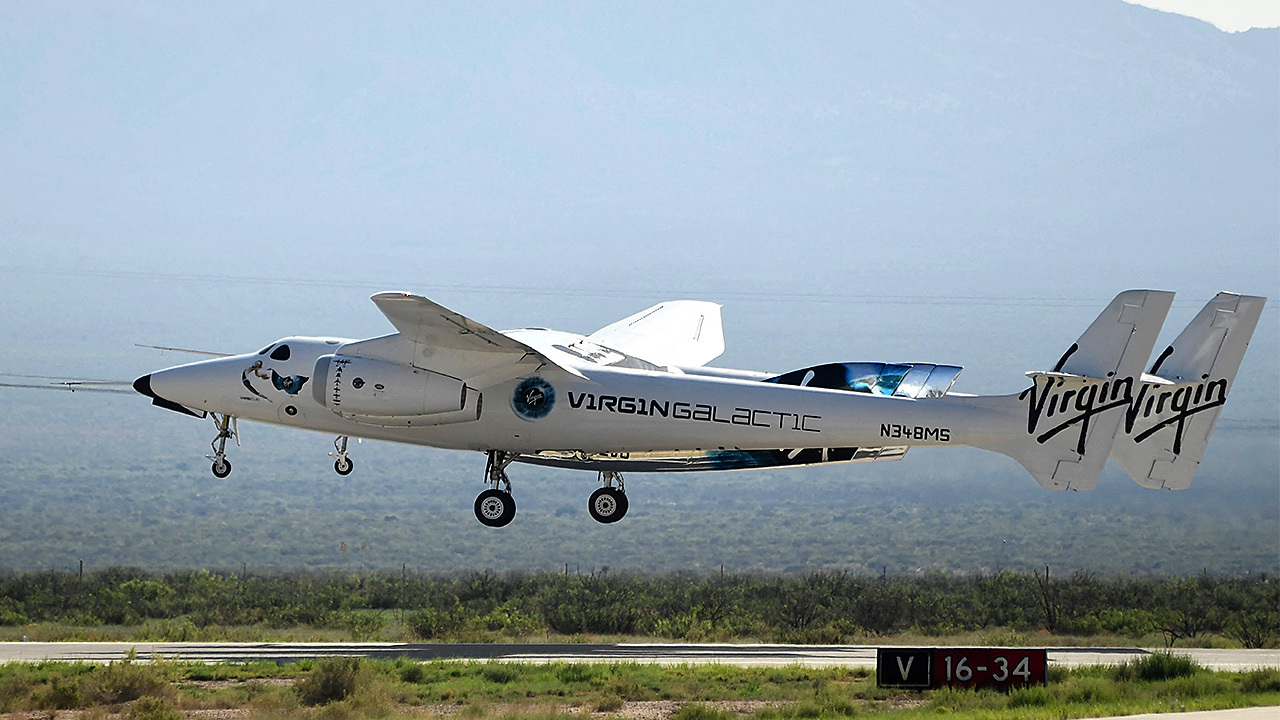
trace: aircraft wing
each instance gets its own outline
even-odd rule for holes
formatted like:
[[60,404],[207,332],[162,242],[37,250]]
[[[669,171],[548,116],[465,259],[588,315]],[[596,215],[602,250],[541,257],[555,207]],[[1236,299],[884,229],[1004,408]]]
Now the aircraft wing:
[[701,367],[722,354],[725,348],[720,305],[712,302],[683,300],[664,302],[609,325],[588,336],[591,341],[659,365],[691,367]]
[[[401,292],[386,292],[373,295],[372,300],[404,338],[416,344],[418,348],[414,355],[413,364],[481,384],[506,376],[514,377],[525,371],[531,372],[543,364],[558,367],[574,375],[582,375],[577,370],[554,362],[536,349],[489,327],[423,297]],[[380,342],[376,340],[348,345],[353,352],[359,352],[362,348],[355,347]]]

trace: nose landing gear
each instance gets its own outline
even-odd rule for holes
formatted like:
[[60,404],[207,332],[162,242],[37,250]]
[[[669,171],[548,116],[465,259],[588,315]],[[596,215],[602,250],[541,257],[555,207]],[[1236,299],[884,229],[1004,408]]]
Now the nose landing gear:
[[353,471],[354,465],[353,461],[348,456],[347,446],[349,437],[344,435],[336,438],[334,442],[335,452],[330,452],[329,456],[335,458],[334,468],[338,475],[343,476],[347,476]]
[[510,523],[514,517],[516,510],[515,502],[510,492],[510,482],[504,470],[514,460],[515,454],[501,451],[489,450],[485,474],[486,482],[492,486],[480,494],[475,501],[474,508],[475,514],[480,523],[489,527],[502,527]]
[[628,509],[629,505],[624,488],[622,474],[612,471],[599,471],[599,481],[605,485],[590,495],[588,506],[591,517],[598,522],[607,524],[616,522],[624,517]]
[[225,414],[220,416],[216,413],[210,413],[218,432],[211,444],[214,453],[205,457],[212,462],[212,474],[219,479],[228,477],[232,471],[231,464],[226,456],[225,449],[227,440],[234,437],[238,447],[240,443],[236,418]]

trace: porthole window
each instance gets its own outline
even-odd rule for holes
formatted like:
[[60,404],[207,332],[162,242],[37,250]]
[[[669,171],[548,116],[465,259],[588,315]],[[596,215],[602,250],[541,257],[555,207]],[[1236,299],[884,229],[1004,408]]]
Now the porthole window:
[[279,361],[287,361],[290,356],[290,350],[288,344],[282,344],[273,351],[270,354],[271,359]]

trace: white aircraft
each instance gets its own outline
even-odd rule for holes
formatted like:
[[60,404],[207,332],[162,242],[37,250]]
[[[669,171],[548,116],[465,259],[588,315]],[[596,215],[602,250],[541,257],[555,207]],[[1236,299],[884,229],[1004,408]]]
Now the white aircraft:
[[825,364],[779,374],[706,367],[724,348],[719,304],[697,301],[663,302],[586,336],[538,328],[498,332],[420,296],[391,291],[371,297],[398,332],[365,340],[290,336],[249,354],[222,356],[152,372],[132,384],[155,405],[197,417],[211,416],[218,430],[209,457],[215,477],[231,473],[225,443],[238,435],[237,418],[335,434],[334,468],[342,476],[353,471],[347,438],[359,437],[487,453],[486,484],[474,507],[479,522],[496,528],[511,523],[516,507],[506,469],[515,462],[597,471],[601,487],[590,496],[588,511],[600,523],[616,522],[628,512],[622,472],[700,471],[901,459],[911,446],[974,446],[1016,458],[1046,489],[1093,490],[1109,456],[1145,488],[1187,489],[1194,475],[1266,299],[1220,292],[1144,372],[1174,293],[1136,289],[1118,295],[1049,371],[1027,373],[1032,385],[1015,395],[975,396],[949,392],[961,368],[951,365],[870,362]]

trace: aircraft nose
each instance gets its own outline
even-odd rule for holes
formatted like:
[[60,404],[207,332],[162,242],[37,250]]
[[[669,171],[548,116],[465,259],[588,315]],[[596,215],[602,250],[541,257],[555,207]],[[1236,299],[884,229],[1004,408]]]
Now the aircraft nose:
[[153,399],[151,404],[186,414],[204,417],[205,410],[198,409],[203,404],[214,381],[218,379],[218,368],[210,367],[211,363],[197,363],[153,372],[138,378],[133,384],[134,391]]
[[151,374],[147,374],[136,379],[132,386],[135,391],[146,396],[156,399],[158,398],[151,388]]

